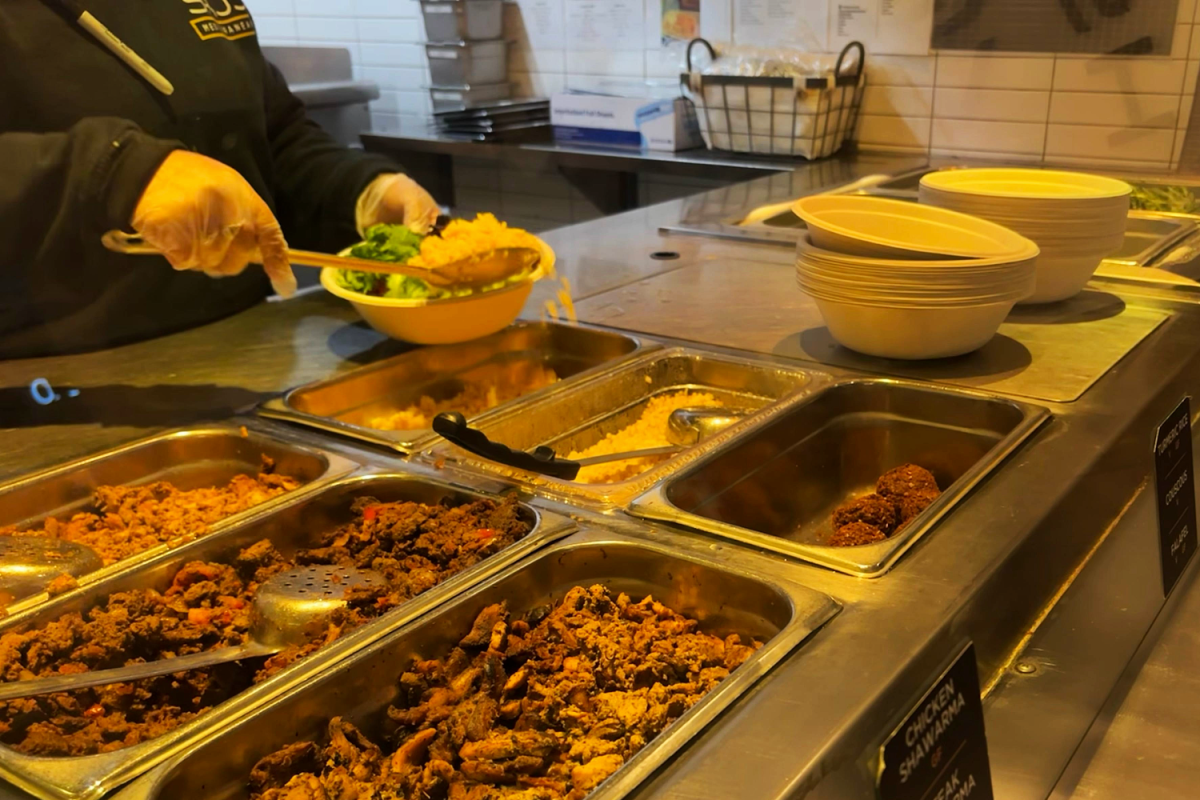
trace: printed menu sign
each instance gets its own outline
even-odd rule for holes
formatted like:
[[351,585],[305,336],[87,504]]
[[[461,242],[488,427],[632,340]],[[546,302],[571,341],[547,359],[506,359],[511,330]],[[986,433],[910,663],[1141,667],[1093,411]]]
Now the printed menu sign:
[[1155,465],[1155,483],[1164,596],[1169,595],[1197,548],[1196,518],[1192,438],[1191,433],[1190,398],[1186,397],[1159,427],[1155,439],[1154,459]]
[[877,787],[880,800],[992,800],[993,796],[980,690],[974,646],[970,643],[921,699],[881,748],[881,764]]

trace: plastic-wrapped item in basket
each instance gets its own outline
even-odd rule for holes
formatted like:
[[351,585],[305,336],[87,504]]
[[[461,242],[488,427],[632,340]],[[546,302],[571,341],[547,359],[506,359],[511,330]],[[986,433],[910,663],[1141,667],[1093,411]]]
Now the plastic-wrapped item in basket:
[[[865,84],[865,51],[861,43],[852,42],[841,52],[831,69],[828,65],[829,58],[785,50],[763,50],[756,48],[735,48],[720,58],[706,39],[694,39],[687,48],[687,71],[680,76],[682,91],[696,103],[701,131],[710,149],[769,155],[799,156],[811,159],[832,155],[853,136]],[[714,62],[702,71],[693,68],[692,53],[698,43],[707,48]],[[857,60],[848,61],[851,52],[857,50]]]

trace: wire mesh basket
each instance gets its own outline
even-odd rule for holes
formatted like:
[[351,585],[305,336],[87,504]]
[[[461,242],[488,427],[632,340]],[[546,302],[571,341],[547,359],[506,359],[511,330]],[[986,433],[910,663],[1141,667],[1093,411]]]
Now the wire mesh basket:
[[[853,136],[865,86],[865,49],[860,42],[851,42],[841,52],[832,73],[795,77],[757,77],[701,74],[692,67],[692,50],[698,44],[704,45],[715,59],[713,47],[704,38],[690,41],[687,51],[687,72],[680,76],[682,92],[697,105],[701,133],[710,149],[766,155],[796,156],[812,159],[833,155]],[[858,57],[852,71],[845,70],[848,55],[856,49]]]

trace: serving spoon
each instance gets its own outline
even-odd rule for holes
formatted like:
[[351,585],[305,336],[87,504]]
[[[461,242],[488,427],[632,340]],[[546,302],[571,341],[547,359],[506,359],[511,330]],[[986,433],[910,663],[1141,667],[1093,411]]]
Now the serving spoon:
[[129,682],[215,666],[224,663],[273,655],[289,647],[306,644],[317,625],[333,611],[346,605],[345,592],[350,588],[386,585],[384,578],[376,572],[337,566],[315,565],[278,573],[262,584],[253,600],[253,621],[249,640],[245,644],[111,669],[9,682],[0,684],[0,702],[98,686]]
[[[419,279],[439,288],[478,288],[501,282],[536,266],[542,256],[536,249],[521,247],[509,247],[488,250],[432,268],[389,262],[384,262],[289,248],[286,252],[291,265],[319,268],[327,267],[385,274],[396,274]],[[102,244],[111,251],[132,255],[161,255],[159,250],[144,241],[140,235],[112,229],[101,237]]]
[[78,578],[103,567],[103,561],[93,549],[82,544],[54,537],[31,535],[0,535],[0,603],[6,604],[46,590],[53,580],[63,575]]

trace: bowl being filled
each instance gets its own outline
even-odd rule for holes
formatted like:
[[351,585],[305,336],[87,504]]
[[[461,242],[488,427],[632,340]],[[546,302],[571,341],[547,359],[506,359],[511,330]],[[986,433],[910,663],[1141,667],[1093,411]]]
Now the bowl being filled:
[[[493,287],[462,293],[439,293],[416,279],[400,278],[401,288],[432,296],[384,296],[366,293],[350,286],[343,270],[328,268],[322,269],[321,284],[332,294],[348,301],[371,327],[389,337],[420,345],[453,344],[473,340],[500,331],[514,322],[524,307],[537,280],[554,275],[555,257],[553,250],[542,240],[524,232],[512,230],[522,235],[522,246],[532,247],[540,253],[539,260],[530,271]],[[357,246],[343,251],[343,255],[365,256]],[[510,246],[509,242],[497,242],[497,246]]]

